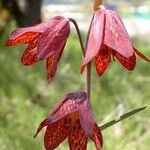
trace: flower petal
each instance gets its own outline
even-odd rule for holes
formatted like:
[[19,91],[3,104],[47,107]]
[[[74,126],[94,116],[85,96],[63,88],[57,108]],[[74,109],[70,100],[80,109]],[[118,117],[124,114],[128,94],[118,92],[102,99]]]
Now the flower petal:
[[7,41],[5,45],[8,46],[14,46],[18,44],[25,44],[35,40],[36,39],[40,36],[40,33],[36,32],[27,32],[23,34],[22,34],[16,38],[14,39],[10,39]]
[[52,150],[56,148],[59,144],[65,140],[68,135],[70,131],[70,124],[71,122],[70,117],[69,119],[66,115],[64,118],[62,118],[56,122],[47,126],[47,127],[44,138],[44,143],[46,150]]
[[78,107],[79,117],[81,126],[83,130],[84,130],[86,135],[91,135],[93,130],[94,124],[94,117],[91,107],[87,98],[88,97],[83,97],[83,98],[81,101],[80,99],[78,103],[77,101]]
[[86,95],[86,93],[84,92],[80,92],[80,91],[78,92],[70,93],[64,96],[64,97],[61,101],[55,108],[52,112],[52,113],[49,114],[49,118],[48,118],[50,122],[54,122],[67,115],[71,113],[79,111],[78,110],[78,105],[76,101],[80,102]]
[[49,20],[44,22],[30,27],[18,28],[9,35],[9,40],[14,40],[18,38],[22,35],[26,35],[26,33],[34,32],[35,33],[43,33],[49,26],[49,28],[55,24],[56,25],[60,20],[64,18],[65,17],[57,16],[55,17],[54,17]]
[[84,70],[85,66],[90,60],[96,56],[102,44],[103,40],[104,24],[105,20],[104,11],[103,11],[99,9],[95,12],[93,19],[91,23],[91,26],[89,30],[87,42],[87,45],[85,57],[83,61],[82,66],[81,73]]
[[92,136],[90,136],[91,139],[95,144],[97,150],[101,150],[101,149],[103,145],[103,139],[102,134],[99,127],[98,127],[96,123],[95,123]]
[[99,76],[100,76],[104,73],[108,66],[111,60],[111,53],[110,53],[108,48],[105,46],[103,46],[103,47],[99,52],[97,56],[96,55],[95,60],[96,70]]
[[133,55],[133,49],[131,41],[123,24],[120,18],[117,14],[116,12],[109,10],[105,10],[106,19],[105,30],[104,44],[113,49],[117,52],[121,54],[123,56],[127,58],[128,58]]
[[21,58],[21,60],[22,64],[27,65],[31,65],[37,62],[38,62],[37,53],[37,51],[36,42],[32,42],[31,44],[30,42],[26,49]]
[[[70,93],[65,96],[61,102],[52,112],[49,116],[48,119],[50,123],[55,122],[66,115],[70,115],[70,117],[74,118],[76,121],[76,118],[79,118],[80,122],[81,125],[86,135],[91,135],[93,130],[94,124],[94,117],[92,112],[91,107],[87,98],[87,94],[84,92],[79,91],[79,92]],[[71,115],[72,113],[76,113],[76,115]]]
[[47,126],[48,124],[48,123],[47,119],[46,119],[42,121],[39,126],[35,135],[34,134],[34,139],[36,137],[43,127]]
[[134,47],[134,52],[140,57],[146,61],[150,62],[150,59],[145,56],[145,55],[140,52],[135,48]]
[[88,139],[84,132],[84,131],[81,126],[79,121],[78,119],[75,125],[70,132],[69,136],[68,137],[69,144],[70,150],[86,150],[87,145],[87,141]]
[[131,57],[127,58],[123,56],[118,53],[116,53],[115,56],[118,60],[125,68],[129,70],[133,70],[136,64],[136,57],[134,53],[133,54]]
[[63,48],[64,48],[63,46],[62,50],[58,51],[57,51],[48,57],[46,62],[47,76],[47,80],[50,82],[53,78],[55,75],[57,68],[57,66],[59,62],[61,56],[63,52]]
[[70,32],[70,27],[69,22],[68,20],[64,18],[65,19],[61,19],[57,24],[53,24],[53,26],[51,26],[45,30],[41,37],[40,38],[37,45],[38,54],[38,58],[43,59],[47,57],[53,52],[62,50],[62,49],[65,45]]

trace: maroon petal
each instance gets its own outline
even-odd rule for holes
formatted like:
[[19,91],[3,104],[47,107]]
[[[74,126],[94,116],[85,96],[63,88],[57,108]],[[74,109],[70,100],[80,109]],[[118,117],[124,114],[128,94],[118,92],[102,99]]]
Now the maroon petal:
[[78,106],[76,101],[80,101],[79,102],[83,100],[84,97],[86,97],[86,93],[84,92],[73,92],[75,93],[70,93],[64,96],[60,102],[54,109],[50,114],[48,119],[49,119],[50,122],[54,122],[67,115],[78,111]]
[[36,42],[34,43],[29,43],[29,44],[26,49],[21,58],[21,60],[22,64],[27,65],[31,65],[37,62],[38,62],[37,53],[37,51]]
[[146,61],[150,62],[150,59],[145,56],[145,55],[140,52],[135,48],[134,47],[134,52],[140,57]]
[[132,45],[131,40],[130,40],[126,30],[119,16],[113,11],[109,10],[105,10],[106,19],[105,30],[104,44],[113,49],[117,52],[121,54],[123,56],[127,58],[131,57],[133,54],[133,49]]
[[82,129],[84,130],[86,135],[91,135],[93,130],[94,124],[94,117],[91,107],[87,98],[88,97],[83,97],[83,99],[76,100],[77,102],[76,101],[77,105],[79,114],[79,118]]
[[80,70],[81,75],[82,74],[87,65],[88,64],[83,65],[83,63]]
[[63,46],[62,50],[54,52],[53,54],[48,57],[46,63],[47,75],[47,79],[49,82],[54,78],[57,68],[57,66],[59,62],[61,56],[63,52],[64,47]]
[[98,127],[96,123],[95,123],[93,131],[92,136],[90,137],[95,144],[97,150],[101,150],[101,149],[103,145],[103,139],[102,134],[99,127]]
[[47,119],[46,119],[42,121],[39,126],[35,135],[34,134],[34,139],[36,137],[43,127],[47,126],[48,124],[48,123]]
[[36,32],[27,32],[23,34],[22,34],[16,38],[14,39],[10,39],[7,41],[5,45],[8,46],[14,46],[18,44],[25,44],[35,40],[36,39],[40,36],[40,33]]
[[92,111],[89,103],[87,98],[87,94],[84,92],[80,92],[80,91],[78,92],[70,93],[65,96],[61,102],[52,112],[49,116],[49,120],[50,122],[54,122],[63,117],[66,115],[70,114],[74,112],[77,112],[79,115],[80,123],[83,129],[87,135],[91,135],[93,129],[94,123],[94,119]]
[[44,22],[30,27],[18,28],[9,35],[9,40],[13,40],[12,41],[16,39],[17,39],[23,35],[25,35],[29,33],[43,33],[46,29],[52,27],[50,26],[56,25],[59,21],[63,19],[65,17],[57,16],[55,17],[54,17],[49,20]]
[[87,141],[88,139],[85,133],[84,132],[84,131],[81,126],[79,120],[77,120],[75,125],[70,132],[69,136],[68,137],[69,144],[70,150],[86,150],[87,145]]
[[108,48],[105,47],[107,46],[103,46],[103,47],[99,52],[97,56],[96,55],[95,60],[96,70],[99,76],[100,76],[104,73],[108,66],[111,60],[111,54]]
[[64,47],[70,32],[70,27],[69,22],[68,20],[64,18],[65,19],[61,19],[57,24],[53,24],[53,26],[51,26],[45,30],[41,37],[40,38],[37,45],[38,54],[38,58],[42,59],[46,58],[53,52],[62,50],[63,46]]
[[103,11],[99,9],[100,10],[95,11],[95,13],[93,19],[91,23],[91,27],[90,28],[88,37],[87,44],[86,52],[84,60],[83,60],[81,72],[83,71],[86,65],[90,60],[96,56],[102,44],[103,40],[104,23],[105,21],[104,11]]
[[50,125],[48,125],[45,133],[44,139],[44,143],[46,150],[51,150],[55,149],[58,145],[64,141],[68,135],[70,131],[70,124],[71,122],[70,117],[69,119],[66,115],[65,117]]
[[127,69],[129,70],[133,70],[136,64],[136,57],[134,53],[133,54],[131,57],[127,58],[123,56],[118,53],[117,52],[115,56],[121,64]]

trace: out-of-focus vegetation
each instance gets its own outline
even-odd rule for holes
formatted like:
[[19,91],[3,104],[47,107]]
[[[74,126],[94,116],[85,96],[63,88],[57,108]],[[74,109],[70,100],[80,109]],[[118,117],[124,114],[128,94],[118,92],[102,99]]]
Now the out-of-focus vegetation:
[[[30,67],[23,66],[20,62],[20,57],[24,50],[25,46],[19,46],[8,48],[3,45],[7,38],[8,34],[12,31],[13,25],[11,24],[5,28],[3,35],[0,40],[1,45],[0,48],[0,123],[0,150],[41,150],[43,147],[43,137],[44,131],[40,133],[36,139],[33,139],[33,136],[39,123],[47,116],[49,111],[53,108],[63,95],[70,92],[84,89],[84,75],[80,75],[81,55],[80,47],[76,35],[72,34],[65,49],[54,80],[49,84],[46,82],[45,63],[41,62]],[[99,124],[99,125],[105,123],[121,114],[138,107],[145,106],[150,104],[150,91],[149,93],[150,85],[150,64],[138,58],[137,59],[137,66],[133,72],[125,71],[118,62],[112,62],[105,74],[101,77],[98,77],[93,66],[92,71],[92,96],[91,101],[93,110],[95,114],[96,120]],[[119,123],[103,131],[104,141],[104,150],[108,150],[112,149],[117,150],[148,150],[149,148],[150,131],[149,127],[150,123],[149,112],[149,106],[147,109],[133,117]],[[150,43],[141,43],[138,39],[134,39],[134,43],[139,50],[150,56]],[[58,150],[67,149],[65,144],[58,147]],[[89,149],[94,149],[94,145],[91,141],[89,144]]]
[[11,18],[15,19],[17,26],[30,26],[38,23],[41,22],[41,12],[42,0],[0,0],[0,31],[1,29],[1,23],[7,23],[7,20]]

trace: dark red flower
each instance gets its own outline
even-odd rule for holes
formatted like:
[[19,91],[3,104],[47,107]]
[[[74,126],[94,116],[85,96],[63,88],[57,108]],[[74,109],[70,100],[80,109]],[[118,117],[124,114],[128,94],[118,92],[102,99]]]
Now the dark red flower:
[[19,28],[10,34],[8,41],[6,42],[6,46],[13,46],[19,44],[28,44],[28,45],[25,51],[22,56],[21,61],[24,65],[31,65],[41,60],[46,59],[47,77],[47,78],[50,82],[53,78],[55,74],[57,67],[57,65],[59,61],[61,56],[68,37],[70,32],[70,28],[69,21],[63,17],[59,16],[57,16],[47,21],[31,27]]
[[111,10],[99,9],[97,9],[94,14],[94,16],[92,20],[87,42],[86,52],[85,57],[82,64],[81,71],[82,72],[89,62],[94,58],[95,58],[96,71],[101,76],[107,68],[112,59],[113,60],[117,59],[125,68],[129,70],[133,70],[136,64],[136,58],[135,53],[142,58],[147,61],[150,61],[150,60],[141,53],[136,49],[134,47],[125,28],[121,19],[117,14],[117,13]]
[[46,150],[52,150],[54,149],[62,142],[68,137],[69,145],[70,149],[73,150],[77,149],[80,150],[86,150],[88,138],[89,136],[94,142],[97,150],[100,150],[103,144],[102,135],[100,129],[95,122],[91,108],[87,98],[87,94],[84,92],[74,92],[76,93],[71,93],[66,95],[61,102],[44,121],[42,121],[37,130],[36,136],[40,131],[43,127],[47,126],[44,139],[44,142]]

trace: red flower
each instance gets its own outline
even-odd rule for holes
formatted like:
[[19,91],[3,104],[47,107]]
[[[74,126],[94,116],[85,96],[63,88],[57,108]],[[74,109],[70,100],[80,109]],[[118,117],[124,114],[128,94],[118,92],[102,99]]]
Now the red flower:
[[148,58],[147,58],[141,53],[136,49],[134,47],[125,28],[121,19],[117,14],[116,12],[109,10],[101,9],[97,9],[92,20],[87,42],[86,52],[85,57],[82,64],[81,71],[82,72],[89,62],[94,58],[95,58],[96,71],[97,71],[98,75],[102,75],[108,66],[111,61],[111,60],[115,60],[115,57],[126,69],[130,70],[133,70],[136,64],[136,58],[135,53],[142,58],[147,61],[150,61]]
[[70,149],[73,150],[77,149],[82,150],[86,150],[88,137],[89,137],[94,141],[97,150],[100,150],[103,144],[102,135],[100,129],[96,124],[94,121],[93,114],[89,103],[87,98],[87,94],[84,92],[78,92],[74,93],[71,93],[66,95],[61,102],[44,121],[42,121],[37,130],[36,136],[40,131],[43,127],[47,126],[44,139],[44,142],[46,150],[52,150],[55,148],[68,137],[69,145]]
[[6,46],[13,46],[19,44],[28,44],[28,45],[25,51],[22,56],[21,61],[24,65],[32,65],[32,64],[37,62],[40,60],[46,59],[47,77],[47,78],[50,82],[53,78],[55,74],[57,67],[58,62],[59,62],[61,56],[68,37],[70,32],[69,20],[65,19],[64,17],[58,16],[53,18],[46,22],[41,23],[37,25],[31,27],[19,28],[10,34],[9,39],[6,43]]

